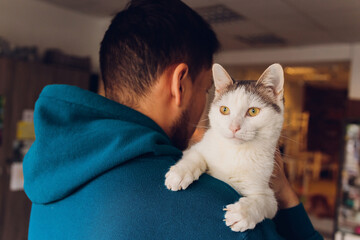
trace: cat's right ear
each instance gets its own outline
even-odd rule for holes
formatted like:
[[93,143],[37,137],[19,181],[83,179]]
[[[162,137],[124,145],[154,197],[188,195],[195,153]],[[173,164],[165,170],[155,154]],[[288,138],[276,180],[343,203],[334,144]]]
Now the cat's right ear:
[[216,64],[213,64],[212,70],[215,88],[215,96],[217,96],[223,93],[227,88],[229,86],[233,84],[233,81],[229,74],[226,71],[220,64],[214,63]]

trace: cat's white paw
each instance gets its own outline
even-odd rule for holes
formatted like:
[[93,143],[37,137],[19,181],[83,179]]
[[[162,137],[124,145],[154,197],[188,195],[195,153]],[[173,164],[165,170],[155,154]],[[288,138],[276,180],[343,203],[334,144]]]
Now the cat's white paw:
[[195,180],[192,173],[186,169],[180,167],[175,165],[176,166],[172,166],[165,176],[165,184],[168,189],[173,191],[184,190]]
[[253,229],[256,225],[258,223],[264,219],[263,214],[259,212],[259,209],[255,209],[256,207],[251,199],[244,197],[237,202],[233,204],[227,205],[225,209],[226,213],[224,222],[225,221],[226,225],[230,227],[234,231],[239,232],[243,232],[249,229]]

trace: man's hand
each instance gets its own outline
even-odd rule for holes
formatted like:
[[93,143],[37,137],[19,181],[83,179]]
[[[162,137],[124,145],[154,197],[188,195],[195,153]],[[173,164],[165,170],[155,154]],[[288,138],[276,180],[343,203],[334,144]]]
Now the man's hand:
[[274,190],[275,196],[277,200],[279,205],[279,209],[284,209],[293,207],[299,204],[299,200],[297,196],[291,187],[285,175],[284,169],[284,165],[283,160],[280,154],[279,150],[277,150],[275,154],[275,163],[273,172],[272,176],[270,180],[270,187]]

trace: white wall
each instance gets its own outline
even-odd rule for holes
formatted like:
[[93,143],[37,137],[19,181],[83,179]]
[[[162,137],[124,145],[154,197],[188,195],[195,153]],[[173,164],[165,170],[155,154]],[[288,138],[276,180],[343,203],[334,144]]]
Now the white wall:
[[275,62],[284,63],[303,63],[314,62],[345,61],[350,59],[351,53],[351,45],[347,44],[325,44],[323,45],[318,45],[297,47],[266,49],[253,50],[235,51],[222,52],[217,56],[216,60],[224,64],[240,64],[238,65],[247,64],[270,64]]
[[15,45],[24,46],[36,45],[41,52],[48,48],[59,48],[68,54],[72,54],[80,56],[90,56],[92,60],[93,70],[97,72],[99,68],[98,57],[99,45],[102,39],[104,33],[109,23],[110,19],[105,19],[87,16],[87,15],[60,8],[44,2],[36,0],[0,0],[0,36],[6,39]]
[[350,72],[349,89],[349,99],[354,100],[360,100],[360,43],[356,43],[352,44],[337,44],[319,45],[299,47],[272,49],[249,50],[243,51],[231,51],[219,53],[214,60],[220,64],[229,65],[270,64],[276,62],[284,64],[293,63],[298,63],[300,64],[305,63],[349,61],[351,66]]

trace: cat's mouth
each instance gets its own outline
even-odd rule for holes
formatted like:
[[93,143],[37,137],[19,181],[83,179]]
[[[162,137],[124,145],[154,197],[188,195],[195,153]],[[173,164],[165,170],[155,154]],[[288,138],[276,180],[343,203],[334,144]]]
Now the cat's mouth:
[[245,143],[250,141],[254,139],[255,138],[255,134],[251,133],[227,133],[223,135],[227,138],[227,139],[232,140],[236,142],[242,144],[240,143]]
[[248,139],[247,139],[242,136],[236,136],[236,134],[225,134],[225,138],[230,139],[228,140],[232,140],[238,143],[244,143],[248,141]]
[[239,137],[235,136],[234,139],[236,141],[239,143],[245,143],[251,140],[252,139],[248,139],[243,137]]

